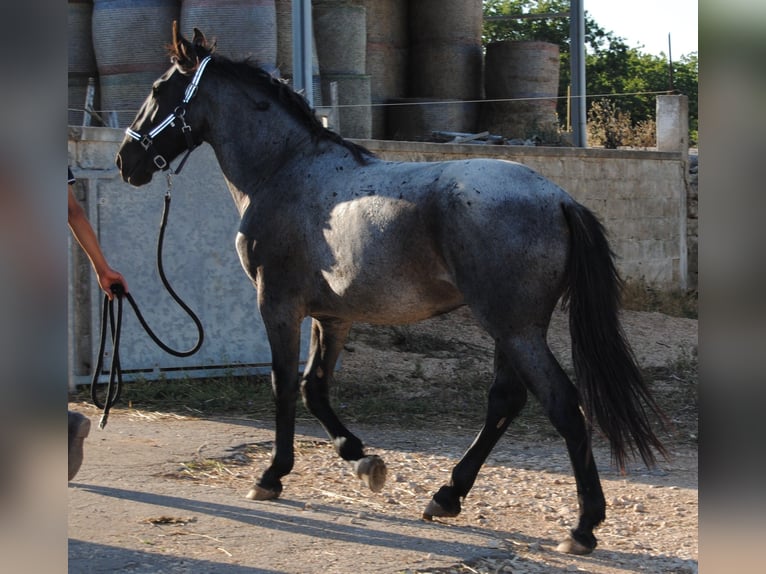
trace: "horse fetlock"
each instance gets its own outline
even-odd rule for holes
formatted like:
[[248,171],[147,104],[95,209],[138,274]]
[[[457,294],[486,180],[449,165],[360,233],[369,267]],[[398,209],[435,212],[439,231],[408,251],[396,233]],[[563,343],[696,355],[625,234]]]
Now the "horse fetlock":
[[436,517],[444,517],[448,518],[458,516],[461,511],[461,507],[460,498],[454,492],[453,487],[447,486],[442,486],[429,503],[423,513],[423,519],[429,521]]
[[353,435],[335,437],[333,443],[337,454],[344,460],[354,463],[358,462],[361,459],[365,458],[363,445],[362,441]]
[[387,468],[383,460],[378,455],[371,455],[352,462],[353,468],[358,477],[369,487],[372,492],[379,492],[385,484],[387,473]]

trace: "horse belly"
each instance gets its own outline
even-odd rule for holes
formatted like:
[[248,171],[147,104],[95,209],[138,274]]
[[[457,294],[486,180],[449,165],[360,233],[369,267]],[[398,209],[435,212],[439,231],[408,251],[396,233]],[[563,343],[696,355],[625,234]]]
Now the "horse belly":
[[334,295],[332,304],[318,312],[344,317],[350,320],[383,324],[404,324],[423,320],[454,309],[463,304],[463,297],[452,281],[445,277],[414,277],[390,274],[386,276],[366,274],[357,276],[352,282],[334,277],[326,277]]
[[324,231],[329,260],[322,270],[322,275],[330,293],[331,303],[353,320],[380,323],[406,323],[424,319],[455,308],[462,303],[462,296],[458,290],[419,215],[417,207],[407,202],[374,196],[339,206],[334,210],[328,226]]

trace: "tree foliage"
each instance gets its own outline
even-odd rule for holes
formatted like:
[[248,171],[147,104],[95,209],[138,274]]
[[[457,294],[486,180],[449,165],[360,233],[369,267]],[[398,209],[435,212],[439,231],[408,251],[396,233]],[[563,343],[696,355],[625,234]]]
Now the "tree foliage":
[[[613,102],[610,108],[627,115],[635,125],[654,120],[656,105],[656,92],[668,93],[672,90],[688,96],[691,139],[696,140],[698,109],[698,53],[688,54],[673,62],[672,87],[670,69],[665,55],[657,56],[642,53],[639,49],[629,47],[623,39],[600,26],[585,12],[586,78],[587,106],[588,112],[595,101],[607,98]],[[559,45],[560,55],[559,95],[564,97],[571,82],[570,61],[570,0],[484,0],[484,18],[483,41],[485,45],[491,42],[505,40],[522,40],[550,42]],[[566,118],[566,99],[561,97],[557,108],[561,124]],[[563,17],[529,18],[512,18],[523,14],[546,15],[563,14]]]

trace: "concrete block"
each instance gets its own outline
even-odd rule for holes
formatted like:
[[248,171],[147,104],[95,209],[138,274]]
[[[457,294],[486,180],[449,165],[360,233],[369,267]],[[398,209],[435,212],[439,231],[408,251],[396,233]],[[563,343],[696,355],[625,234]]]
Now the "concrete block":
[[662,151],[688,151],[688,96],[682,95],[659,95],[656,101],[656,116],[657,150]]

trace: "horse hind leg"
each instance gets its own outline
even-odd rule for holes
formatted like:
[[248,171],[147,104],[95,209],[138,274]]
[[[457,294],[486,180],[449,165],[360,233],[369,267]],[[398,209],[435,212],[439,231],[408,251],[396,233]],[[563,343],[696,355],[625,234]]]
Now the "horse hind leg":
[[381,491],[385,483],[387,472],[386,465],[378,455],[365,455],[362,441],[348,430],[331,407],[329,396],[329,384],[332,378],[335,366],[351,326],[348,322],[336,320],[321,320],[313,319],[312,324],[311,342],[309,357],[301,382],[301,391],[304,403],[309,411],[317,418],[332,440],[336,451],[341,458],[350,462],[357,476],[374,492]]
[[565,440],[576,483],[578,503],[578,522],[568,538],[558,545],[557,551],[574,554],[587,554],[593,551],[598,543],[592,531],[605,519],[605,501],[591,446],[591,440],[579,403],[578,392],[553,355],[542,336],[537,336],[533,345],[518,346],[514,354],[517,367],[530,391],[536,396],[554,427]]
[[487,411],[484,425],[472,444],[452,471],[450,482],[437,492],[427,506],[423,514],[423,519],[430,520],[434,517],[455,517],[461,512],[461,499],[466,497],[473,485],[480,469],[492,450],[511,422],[521,411],[526,403],[527,391],[522,380],[519,376],[503,351],[496,346],[495,357],[495,378],[489,390]]
[[605,501],[590,445],[590,438],[579,406],[577,391],[550,351],[541,332],[498,341],[495,353],[495,380],[490,390],[485,424],[474,442],[453,470],[450,483],[436,493],[424,512],[424,518],[457,516],[461,510],[460,500],[467,495],[475,480],[480,468],[511,421],[524,407],[527,388],[538,398],[552,423],[565,440],[576,480],[579,510],[578,524],[571,532],[569,537],[557,547],[558,551],[575,554],[589,554],[595,547],[597,542],[592,530],[605,518]]

